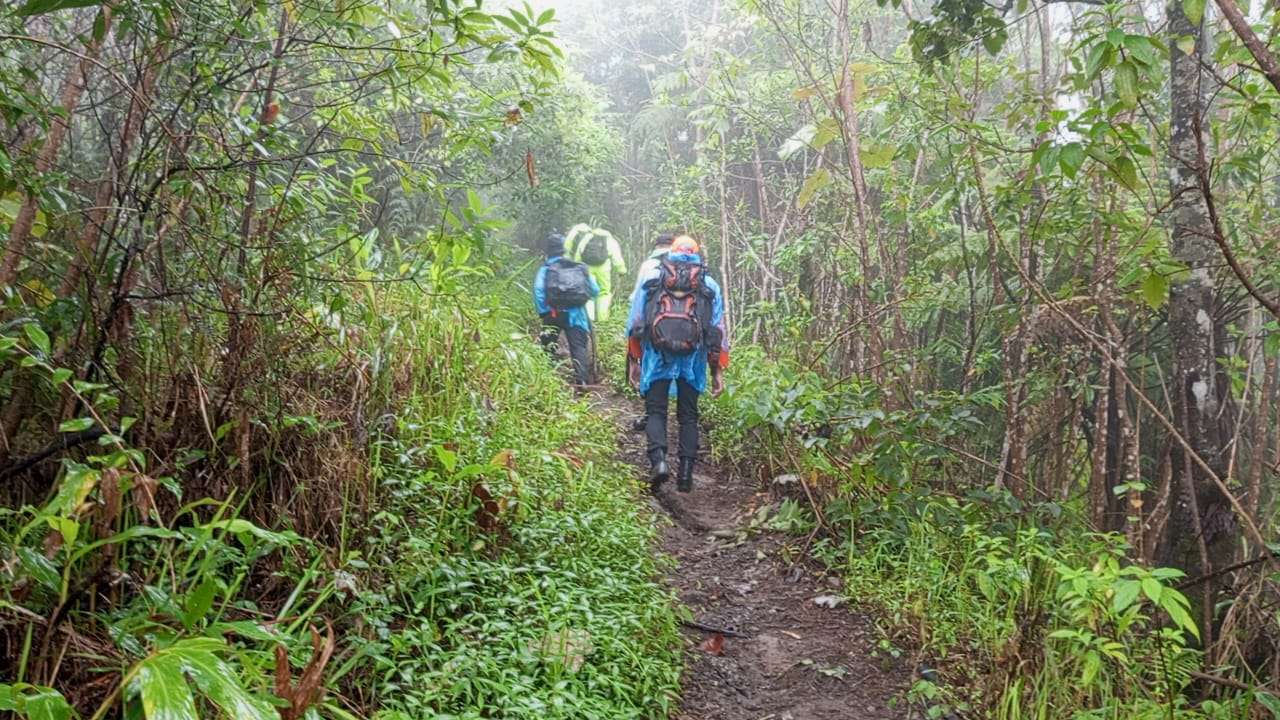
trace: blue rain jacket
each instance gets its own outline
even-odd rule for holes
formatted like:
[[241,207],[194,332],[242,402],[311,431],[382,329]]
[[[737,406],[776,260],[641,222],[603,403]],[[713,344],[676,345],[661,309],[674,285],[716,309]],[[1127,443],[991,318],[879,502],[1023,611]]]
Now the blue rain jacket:
[[[562,314],[566,315],[570,326],[580,328],[590,333],[591,326],[585,305],[565,310],[556,309],[549,306],[546,299],[545,279],[548,266],[560,259],[560,255],[548,258],[538,270],[534,282],[533,292],[535,308],[540,315],[550,314],[555,315]],[[588,274],[593,298],[600,294],[598,283]]]
[[[656,350],[645,337],[641,342],[642,352],[640,362],[641,376],[638,390],[644,396],[654,381],[683,379],[701,394],[707,387],[708,363],[705,348],[682,356]],[[632,294],[627,329],[628,338],[636,338],[643,333],[644,316],[649,290],[644,286],[651,280],[655,280],[660,276],[661,266],[656,264],[642,268],[642,273]],[[704,275],[704,282],[713,294],[711,318],[712,324],[720,328],[722,337],[722,365],[728,361],[728,337],[724,330],[724,304],[722,292],[716,281],[708,275]],[[671,254],[670,259],[677,261],[701,262],[699,255]]]

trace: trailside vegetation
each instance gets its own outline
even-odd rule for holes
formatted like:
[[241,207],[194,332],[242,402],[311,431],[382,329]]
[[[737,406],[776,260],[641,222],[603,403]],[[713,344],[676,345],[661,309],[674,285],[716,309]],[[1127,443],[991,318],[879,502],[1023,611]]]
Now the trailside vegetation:
[[619,169],[630,205],[614,220],[624,228],[687,227],[703,238],[729,301],[735,366],[714,413],[717,452],[783,496],[776,525],[801,531],[796,545],[843,572],[850,597],[880,611],[886,653],[905,654],[919,671],[912,694],[938,714],[1002,718],[1269,717],[1280,712],[1276,507],[1277,395],[1276,177],[1273,7],[1250,10],[1231,2],[885,2],[750,0],[743,2],[638,2],[613,12],[591,2],[561,2],[566,38],[587,78],[607,87],[628,159]]
[[629,470],[614,462],[612,430],[569,394],[532,337],[526,282],[536,265],[499,241],[510,225],[488,199],[497,183],[533,184],[536,168],[513,148],[530,118],[571,98],[551,10],[481,8],[480,3],[206,3],[25,1],[0,9],[0,227],[7,236],[0,268],[0,657],[0,714],[31,718],[481,718],[664,717],[676,693],[679,669],[673,608],[649,549],[652,529]]

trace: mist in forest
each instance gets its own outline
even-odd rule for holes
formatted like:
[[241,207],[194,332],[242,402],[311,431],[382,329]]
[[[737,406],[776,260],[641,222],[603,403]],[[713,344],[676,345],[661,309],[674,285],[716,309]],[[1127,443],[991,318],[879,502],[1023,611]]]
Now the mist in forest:
[[[1280,133],[1276,6],[1204,0],[884,0],[310,2],[15,0],[0,9],[0,713],[29,718],[409,720],[415,718],[903,717],[1249,719],[1280,717],[1277,533],[1280,479]],[[666,390],[638,398],[646,357],[648,381],[673,367],[675,426],[692,417],[673,492],[661,491]],[[690,339],[682,351],[652,348],[657,290],[680,294]],[[546,275],[554,264],[578,278],[574,305],[546,306]],[[591,269],[563,234],[618,241]],[[665,286],[677,255],[689,287]],[[586,311],[604,293],[614,313]]]

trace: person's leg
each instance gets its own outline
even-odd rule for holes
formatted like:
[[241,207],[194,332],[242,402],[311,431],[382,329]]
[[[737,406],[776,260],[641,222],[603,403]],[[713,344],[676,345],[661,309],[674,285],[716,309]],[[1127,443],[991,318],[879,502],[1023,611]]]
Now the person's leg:
[[608,320],[612,297],[611,278],[611,263],[607,262],[599,266],[589,266],[588,271],[598,286],[600,293],[588,306],[589,310],[589,315],[593,323],[598,321],[602,322]]
[[698,406],[699,394],[695,388],[684,380],[677,380],[677,418],[679,425],[679,443],[678,452],[680,460],[677,488],[680,492],[689,492],[692,488],[692,475],[698,449],[698,423],[699,417]]
[[599,321],[603,322],[609,320],[613,296],[612,292],[606,292],[602,291],[600,295],[596,299],[596,314]]
[[654,474],[651,480],[654,490],[662,482],[667,479],[668,473],[665,460],[667,451],[667,421],[669,380],[657,380],[651,384],[645,396],[646,422],[646,431],[648,446],[647,455]]
[[565,330],[568,342],[573,369],[575,383],[579,385],[585,385],[589,383],[589,353],[590,335],[588,331],[579,327],[569,326]]

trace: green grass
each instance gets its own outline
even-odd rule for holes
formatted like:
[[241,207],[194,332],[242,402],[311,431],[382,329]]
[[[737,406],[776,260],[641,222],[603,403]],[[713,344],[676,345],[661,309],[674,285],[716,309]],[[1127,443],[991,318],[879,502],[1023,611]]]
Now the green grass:
[[[225,498],[175,497],[184,488],[177,478],[150,479],[120,470],[136,449],[65,466],[52,502],[0,512],[0,556],[21,561],[6,563],[0,606],[38,620],[65,604],[69,624],[94,643],[91,653],[73,648],[60,666],[47,662],[58,650],[35,621],[0,626],[19,654],[13,672],[0,674],[0,708],[39,718],[43,703],[83,715],[140,717],[143,703],[165,698],[164,712],[179,720],[217,716],[216,705],[248,720],[270,718],[278,648],[285,649],[296,682],[313,659],[312,627],[322,639],[333,626],[335,651],[319,675],[330,695],[307,713],[310,718],[666,718],[677,693],[682,664],[673,597],[660,585],[652,519],[630,468],[614,460],[616,427],[575,397],[540,348],[526,288],[493,278],[488,262],[441,270],[431,293],[395,283],[354,292],[329,343],[305,356],[305,365],[327,380],[314,394],[279,399],[292,422],[268,429],[282,438],[258,497],[232,489]],[[129,580],[102,602],[81,590],[105,560]],[[148,482],[164,503],[161,514],[144,523],[136,494],[112,501],[108,491]],[[114,502],[117,533],[101,541],[85,513]],[[321,537],[308,535],[296,512],[263,502],[266,495],[306,505],[313,526],[336,530]]]
[[383,569],[366,575],[377,587],[358,594],[350,609],[367,629],[356,642],[375,665],[375,704],[383,708],[380,717],[629,718],[665,717],[678,688],[681,664],[672,599],[657,583],[658,568],[650,549],[654,533],[630,469],[612,460],[615,427],[572,396],[529,335],[526,316],[495,303],[471,312],[471,326],[453,321],[453,309],[413,310],[419,317],[396,325],[416,328],[401,351],[427,361],[406,366],[407,395],[394,425],[376,441],[375,469],[385,506],[364,529],[369,544],[357,564]]

